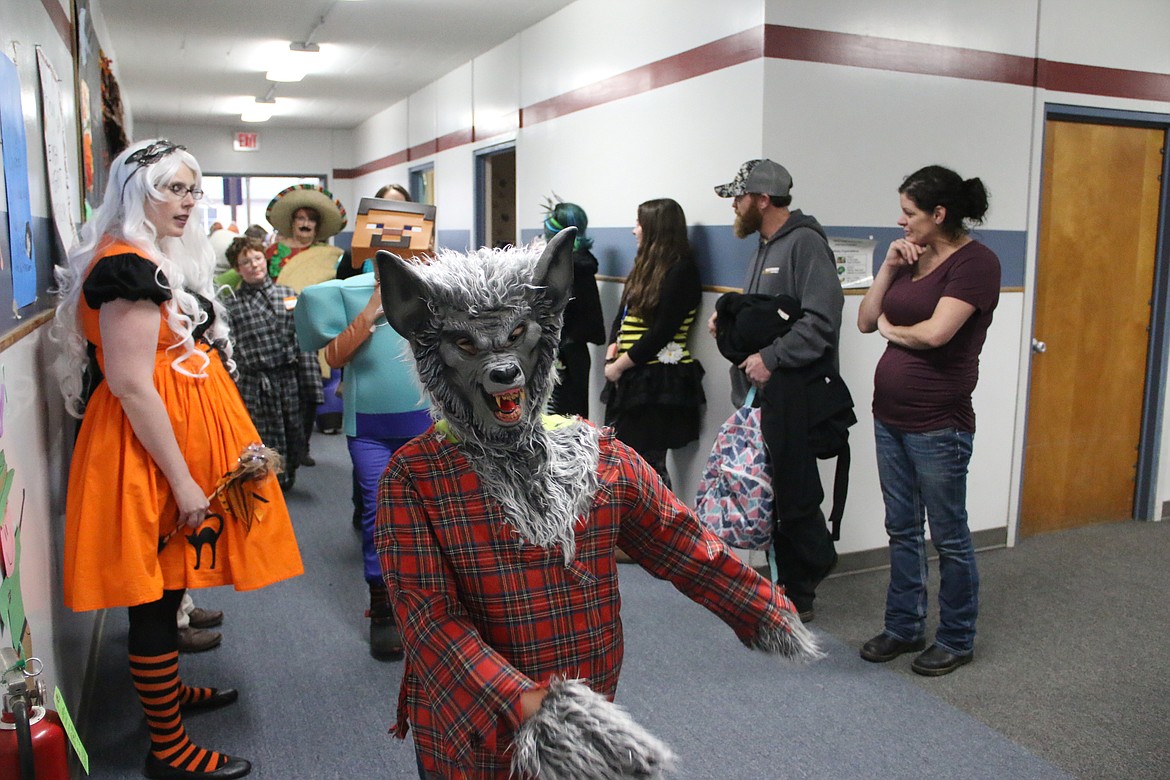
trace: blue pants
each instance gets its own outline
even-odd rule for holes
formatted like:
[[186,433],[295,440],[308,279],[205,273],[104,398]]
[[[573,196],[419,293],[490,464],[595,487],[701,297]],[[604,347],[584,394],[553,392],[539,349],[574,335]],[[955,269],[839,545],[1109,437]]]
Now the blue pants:
[[972,652],[978,608],[979,580],[966,512],[966,477],[974,439],[971,433],[950,428],[922,433],[904,432],[874,420],[878,467],[885,508],[885,524],[889,539],[891,573],[886,604],[885,633],[902,641],[914,641],[924,635],[927,610],[927,556],[925,546],[924,521],[929,523],[932,542],[939,555],[940,588],[938,597],[940,622],[934,643],[951,653],[966,654]]
[[347,443],[353,466],[355,478],[360,489],[362,498],[361,515],[362,544],[364,563],[364,575],[367,582],[382,584],[382,572],[373,541],[374,528],[378,501],[378,483],[393,453],[410,439],[380,439],[357,437],[347,437]]

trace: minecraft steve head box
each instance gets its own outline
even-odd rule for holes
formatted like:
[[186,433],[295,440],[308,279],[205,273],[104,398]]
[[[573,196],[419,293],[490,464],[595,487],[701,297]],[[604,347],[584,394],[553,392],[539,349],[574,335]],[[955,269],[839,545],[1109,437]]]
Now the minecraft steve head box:
[[352,265],[358,269],[368,260],[372,259],[377,251],[384,249],[405,259],[432,252],[434,245],[434,224],[436,209],[434,205],[374,198],[362,198],[359,206],[351,248]]

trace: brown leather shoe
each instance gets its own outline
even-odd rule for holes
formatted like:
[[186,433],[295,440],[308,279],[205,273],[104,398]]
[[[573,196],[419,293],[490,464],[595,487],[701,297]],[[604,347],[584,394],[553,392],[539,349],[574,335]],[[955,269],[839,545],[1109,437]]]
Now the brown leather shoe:
[[194,628],[186,628],[178,630],[178,651],[188,653],[203,652],[217,647],[222,642],[222,633]]
[[196,606],[189,614],[189,624],[191,628],[200,629],[206,629],[215,627],[222,624],[224,615],[223,611],[204,609]]

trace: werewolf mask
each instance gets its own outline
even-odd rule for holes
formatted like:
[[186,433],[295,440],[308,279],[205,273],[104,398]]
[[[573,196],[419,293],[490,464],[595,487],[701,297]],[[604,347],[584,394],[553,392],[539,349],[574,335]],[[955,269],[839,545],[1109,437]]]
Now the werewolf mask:
[[597,488],[598,437],[596,428],[577,422],[546,431],[542,415],[551,391],[563,312],[571,294],[573,273],[572,250],[576,228],[568,228],[555,235],[538,257],[533,248],[481,249],[468,254],[443,250],[428,264],[411,263],[383,250],[376,253],[384,312],[389,323],[410,343],[421,384],[431,397],[433,409],[445,420],[458,447],[467,456],[489,494],[502,505],[509,520],[527,542],[547,547],[560,543],[568,561],[575,550],[574,519],[587,512]]

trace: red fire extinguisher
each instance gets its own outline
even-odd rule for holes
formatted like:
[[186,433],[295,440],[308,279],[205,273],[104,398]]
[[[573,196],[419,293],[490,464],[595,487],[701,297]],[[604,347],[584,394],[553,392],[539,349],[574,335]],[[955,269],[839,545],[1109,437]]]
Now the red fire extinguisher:
[[45,693],[43,682],[37,679],[43,667],[39,658],[31,658],[21,665],[15,652],[5,647],[0,653],[0,662],[5,670],[0,680],[2,687],[2,707],[0,711],[0,778],[12,778],[16,780],[69,780],[66,734],[60,718],[55,712],[44,707]]

